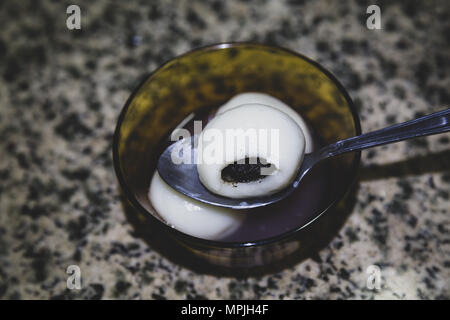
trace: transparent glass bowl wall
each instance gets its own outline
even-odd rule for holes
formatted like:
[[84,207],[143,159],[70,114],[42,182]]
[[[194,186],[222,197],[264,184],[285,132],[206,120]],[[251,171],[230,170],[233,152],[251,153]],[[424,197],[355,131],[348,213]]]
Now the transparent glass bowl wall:
[[[166,63],[146,78],[130,97],[120,114],[114,138],[113,151],[115,170],[123,192],[132,206],[147,218],[158,224],[190,250],[214,264],[229,266],[248,266],[261,265],[281,258],[294,251],[300,245],[294,237],[303,230],[299,227],[273,238],[255,242],[231,243],[199,239],[182,233],[166,225],[158,216],[147,196],[149,186],[160,151],[158,147],[160,141],[168,135],[170,131],[191,113],[206,107],[218,107],[237,94],[244,92],[263,92],[278,98],[295,108],[325,143],[331,143],[360,133],[359,120],[347,92],[332,75],[317,63],[297,53],[282,48],[250,43],[230,43],[209,46],[186,53]],[[333,172],[329,178],[330,186],[335,186],[331,196],[317,213],[317,217],[331,209],[342,199],[354,179],[360,159],[360,153],[342,155],[332,160]]]

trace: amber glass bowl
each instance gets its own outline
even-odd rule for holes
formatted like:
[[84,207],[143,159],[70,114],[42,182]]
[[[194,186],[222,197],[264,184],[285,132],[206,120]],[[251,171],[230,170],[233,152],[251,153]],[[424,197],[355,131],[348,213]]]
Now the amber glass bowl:
[[113,140],[113,155],[116,174],[125,197],[142,216],[151,220],[191,251],[214,264],[245,267],[264,264],[281,258],[295,251],[301,245],[295,238],[308,225],[318,217],[335,207],[349,189],[355,177],[360,158],[360,153],[345,154],[332,160],[333,169],[329,177],[331,195],[308,222],[275,237],[249,242],[225,242],[205,240],[190,236],[168,226],[154,209],[147,196],[149,186],[160,152],[158,145],[187,115],[211,106],[218,107],[237,94],[245,92],[262,92],[278,98],[294,108],[319,135],[325,144],[360,134],[359,120],[351,100],[345,89],[331,73],[314,61],[300,54],[283,48],[251,43],[223,43],[197,49],[170,60],[147,77],[136,89],[126,103],[119,117]]

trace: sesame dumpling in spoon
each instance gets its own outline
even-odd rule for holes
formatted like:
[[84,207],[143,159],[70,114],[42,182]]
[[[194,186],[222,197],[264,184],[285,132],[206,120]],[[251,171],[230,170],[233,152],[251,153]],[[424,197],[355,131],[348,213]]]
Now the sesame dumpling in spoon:
[[209,122],[200,135],[198,147],[197,169],[201,183],[212,192],[229,198],[244,198],[262,196],[272,194],[284,188],[293,181],[303,158],[305,150],[305,138],[301,128],[289,115],[273,107],[254,103],[250,103],[221,112]]

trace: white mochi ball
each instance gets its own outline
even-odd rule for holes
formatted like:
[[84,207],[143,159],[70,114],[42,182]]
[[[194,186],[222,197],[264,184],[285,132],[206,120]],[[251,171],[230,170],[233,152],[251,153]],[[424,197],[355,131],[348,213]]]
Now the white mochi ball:
[[173,189],[165,183],[156,171],[153,176],[149,191],[148,196],[153,206],[165,221],[176,229],[187,234],[200,238],[211,240],[219,240],[229,235],[237,229],[245,218],[245,214],[239,212],[234,210],[210,205],[200,202],[185,196]]
[[[197,167],[200,180],[208,190],[216,194],[232,198],[244,198],[268,195],[276,192],[286,187],[295,177],[303,158],[305,149],[305,140],[302,130],[290,116],[275,108],[258,104],[246,104],[229,110],[219,114],[209,122],[199,137]],[[236,162],[242,162],[245,158],[254,160],[258,159],[272,165],[271,175],[264,172],[263,178],[254,181],[238,182],[223,181],[222,170]]]
[[306,144],[305,149],[305,153],[309,153],[313,151],[313,144],[311,135],[308,127],[302,117],[293,109],[280,100],[274,97],[267,94],[254,92],[247,92],[235,96],[223,105],[218,109],[216,114],[218,115],[229,110],[245,104],[254,103],[270,106],[279,110],[285,113],[291,117],[297,124],[301,129],[305,138]]

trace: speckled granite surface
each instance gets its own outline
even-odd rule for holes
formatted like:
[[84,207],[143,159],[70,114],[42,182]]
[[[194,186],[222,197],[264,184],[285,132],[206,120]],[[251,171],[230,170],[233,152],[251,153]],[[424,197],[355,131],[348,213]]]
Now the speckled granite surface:
[[[449,23],[450,7],[447,1],[371,1],[381,6],[383,30],[368,30],[365,25],[367,3],[363,1],[190,1],[72,1],[82,8],[82,31],[70,31],[65,27],[66,7],[59,1],[0,1],[0,242],[0,299],[92,298],[119,299],[197,298],[340,299],[404,298],[419,299],[450,298],[450,136],[445,134],[387,146],[364,152],[355,203],[337,236],[313,256],[272,273],[239,278],[202,272],[170,258],[138,235],[124,212],[112,166],[111,145],[115,121],[126,99],[141,77],[164,61],[193,47],[228,40],[250,40],[282,45],[314,58],[333,71],[349,90],[360,112],[364,132],[435,111],[450,103],[450,27]],[[73,264],[80,266],[82,274],[82,290],[66,290],[66,267]],[[374,291],[366,288],[366,267],[377,264],[382,270],[382,290]]]

